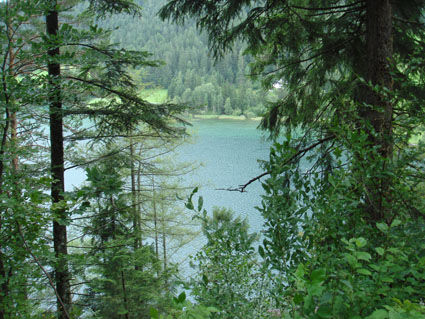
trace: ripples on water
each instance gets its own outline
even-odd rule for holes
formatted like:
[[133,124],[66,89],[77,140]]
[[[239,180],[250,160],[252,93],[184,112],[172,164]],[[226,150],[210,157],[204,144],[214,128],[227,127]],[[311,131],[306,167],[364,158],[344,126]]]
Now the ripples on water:
[[[192,183],[201,184],[199,195],[203,196],[205,209],[210,213],[214,206],[231,208],[237,215],[248,219],[250,227],[250,232],[260,232],[263,224],[263,219],[255,207],[260,205],[263,191],[260,182],[256,182],[250,185],[245,193],[227,191],[219,189],[236,187],[241,184],[262,173],[257,160],[263,160],[268,158],[269,148],[269,143],[265,141],[261,131],[256,129],[258,122],[252,121],[210,120],[201,120],[194,123],[192,130],[194,135],[194,143],[185,145],[180,148],[179,155],[182,161],[199,162],[204,165],[185,179],[188,184]],[[181,251],[181,258],[194,253],[201,248],[205,241],[204,239],[196,239]],[[197,203],[197,197],[194,202]]]
[[[183,145],[178,149],[179,159],[183,162],[193,162],[202,164],[202,166],[194,172],[184,177],[184,183],[188,185],[200,184],[200,188],[198,194],[204,198],[204,208],[211,213],[214,206],[225,207],[232,209],[236,215],[248,219],[250,227],[250,232],[261,232],[263,220],[260,214],[254,207],[261,205],[261,196],[263,192],[260,181],[250,185],[245,193],[226,191],[217,189],[233,188],[245,183],[262,172],[257,160],[268,159],[269,143],[265,141],[261,131],[256,129],[258,122],[254,121],[228,120],[200,120],[195,122],[189,130],[193,136],[193,143]],[[181,268],[184,272],[189,271],[188,256],[196,253],[206,241],[202,238],[198,238],[180,250],[178,255],[174,257],[175,261],[183,262]],[[85,172],[81,169],[74,169],[66,172],[66,190],[70,190],[75,186],[81,185],[85,179]],[[194,203],[198,202],[196,197]]]

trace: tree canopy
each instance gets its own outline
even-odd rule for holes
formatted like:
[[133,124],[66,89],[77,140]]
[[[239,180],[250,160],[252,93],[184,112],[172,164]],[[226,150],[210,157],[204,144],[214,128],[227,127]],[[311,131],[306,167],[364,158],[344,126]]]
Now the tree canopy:
[[[286,92],[285,96],[271,105],[263,119],[262,125],[277,135],[282,127],[289,131],[301,127],[310,138],[336,145],[359,160],[374,160],[378,157],[390,159],[396,141],[407,142],[406,138],[423,120],[418,116],[414,124],[410,118],[407,124],[403,115],[418,111],[423,106],[423,87],[418,80],[421,76],[417,59],[424,34],[422,21],[423,3],[416,1],[335,1],[234,1],[196,1],[172,0],[160,10],[161,18],[170,18],[181,23],[190,16],[195,18],[198,26],[208,33],[212,49],[217,55],[222,54],[239,38],[247,42],[246,52],[254,56],[255,60],[251,70],[254,76],[260,76],[267,88],[281,82]],[[380,189],[378,194],[373,194],[379,183],[388,184],[389,180],[377,179],[381,181],[365,186],[370,195],[363,195],[371,214],[382,215],[382,199],[386,190]],[[379,148],[378,154],[363,156],[351,147],[351,137],[346,135],[354,131],[366,136],[368,149]],[[307,139],[303,139],[297,149],[301,148]],[[415,99],[411,99],[411,91],[416,92]],[[413,66],[416,71],[414,77],[410,70]],[[406,126],[410,133],[406,135]]]
[[[423,227],[424,202],[423,198],[422,143],[412,143],[412,137],[420,135],[423,128],[424,82],[422,50],[424,44],[423,1],[354,0],[350,1],[213,1],[170,0],[160,11],[160,17],[182,23],[194,18],[198,27],[209,35],[210,46],[218,58],[230,49],[235,41],[242,40],[246,45],[245,53],[252,55],[251,76],[261,79],[266,89],[281,85],[284,92],[275,102],[270,104],[262,120],[262,127],[269,130],[274,141],[269,160],[264,162],[265,172],[239,188],[242,192],[255,180],[268,176],[263,184],[266,194],[260,209],[265,219],[265,239],[260,250],[268,265],[282,275],[282,286],[293,299],[292,315],[309,315],[312,300],[320,300],[316,310],[318,319],[329,313],[331,318],[364,317],[381,302],[363,299],[359,308],[345,309],[336,288],[350,270],[336,265],[338,258],[350,259],[351,268],[366,276],[371,276],[373,272],[361,270],[345,250],[353,252],[362,249],[367,244],[381,252],[382,246],[391,245],[388,237],[381,237],[391,229],[406,243],[405,251],[416,266],[423,255],[423,247],[415,242],[419,235],[414,229]],[[418,301],[416,293],[404,295],[399,290],[407,279],[395,276],[385,298],[391,295]],[[349,282],[369,291],[373,295],[379,284],[366,287],[365,278],[351,277]],[[371,263],[375,272],[382,254],[369,259],[369,252],[363,260]],[[314,290],[315,282],[328,287],[328,295]],[[290,299],[281,298],[285,304]]]

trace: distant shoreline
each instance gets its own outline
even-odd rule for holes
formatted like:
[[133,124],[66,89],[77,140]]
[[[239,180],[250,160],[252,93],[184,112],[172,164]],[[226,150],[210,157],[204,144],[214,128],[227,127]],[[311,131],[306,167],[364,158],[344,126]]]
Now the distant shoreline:
[[205,120],[212,120],[210,119],[217,120],[226,120],[251,121],[260,121],[262,117],[258,117],[248,118],[243,115],[238,116],[230,115],[213,115],[215,114],[208,115],[196,114],[192,114],[191,116],[190,114],[190,119]]

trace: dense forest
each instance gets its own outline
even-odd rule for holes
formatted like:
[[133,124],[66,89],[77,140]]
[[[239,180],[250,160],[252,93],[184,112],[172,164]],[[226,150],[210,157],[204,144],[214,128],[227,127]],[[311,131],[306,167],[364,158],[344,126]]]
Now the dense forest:
[[[179,0],[135,2],[131,0],[11,0],[0,2],[0,122],[0,319],[25,318],[152,318],[206,318],[380,319],[425,318],[425,177],[424,173],[425,73],[425,0],[295,0],[291,1],[257,0]],[[257,211],[264,219],[261,234],[251,233],[248,222],[224,206],[207,211],[197,185],[184,185],[181,176],[196,169],[197,163],[178,162],[175,149],[188,141],[189,113],[262,116],[260,127],[268,133],[271,143],[268,159],[260,162],[263,173],[225,191],[248,192],[253,183],[261,183],[264,192]],[[193,272],[188,279],[171,256],[198,235],[206,240],[200,250],[191,252]],[[65,173],[78,168],[85,171],[85,183],[67,190]],[[146,91],[165,91],[169,98],[154,101],[146,98]]]
[[236,43],[229,52],[216,61],[208,46],[208,40],[205,34],[200,34],[196,27],[195,20],[180,26],[161,21],[156,14],[165,1],[142,1],[142,16],[137,18],[126,15],[118,15],[108,19],[103,24],[109,28],[117,28],[112,35],[112,42],[117,43],[126,48],[131,49],[148,51],[153,54],[153,58],[166,63],[158,68],[146,68],[135,74],[139,81],[146,87],[162,88],[167,89],[169,98],[178,103],[185,103],[190,105],[194,113],[237,115],[244,115],[248,117],[258,117],[263,113],[265,101],[276,99],[276,92],[265,91],[258,82],[253,81],[247,76],[251,73],[248,65],[252,60],[249,55],[243,55],[244,46],[241,41]]

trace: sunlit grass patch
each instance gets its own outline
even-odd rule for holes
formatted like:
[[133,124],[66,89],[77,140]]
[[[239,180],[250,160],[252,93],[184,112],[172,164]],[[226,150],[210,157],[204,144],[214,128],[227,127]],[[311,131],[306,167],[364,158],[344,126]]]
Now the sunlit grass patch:
[[140,97],[147,101],[151,103],[157,103],[157,104],[166,102],[168,98],[168,91],[165,89],[159,88],[155,88],[157,89],[143,89],[139,94]]

